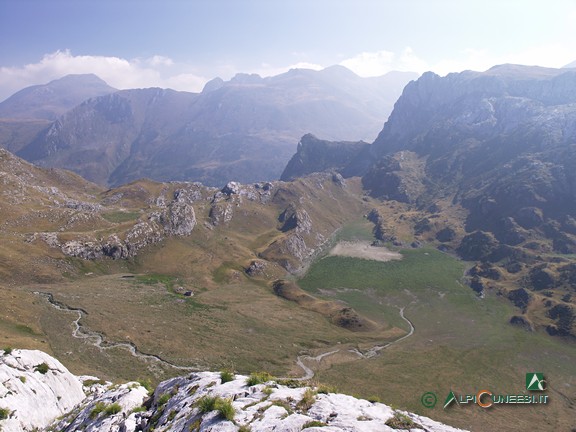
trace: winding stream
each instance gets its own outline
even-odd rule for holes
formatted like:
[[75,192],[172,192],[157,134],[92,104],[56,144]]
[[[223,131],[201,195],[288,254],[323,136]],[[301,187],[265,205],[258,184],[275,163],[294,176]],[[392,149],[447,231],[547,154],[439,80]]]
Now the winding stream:
[[[72,332],[72,336],[77,339],[85,340],[102,351],[110,349],[123,349],[128,351],[131,355],[148,363],[157,362],[174,369],[188,371],[198,371],[202,369],[196,367],[190,367],[177,365],[166,360],[157,355],[141,352],[133,342],[115,342],[107,341],[104,334],[90,330],[83,326],[80,322],[83,317],[88,314],[84,309],[71,307],[54,299],[53,294],[46,292],[41,292],[35,291],[34,294],[38,295],[47,300],[51,306],[60,311],[67,313],[75,313],[77,316],[73,322],[74,328]],[[410,328],[409,332],[396,340],[387,343],[383,345],[376,345],[364,352],[364,353],[357,349],[349,349],[349,351],[364,359],[375,357],[382,350],[400,342],[413,335],[415,328],[413,324],[404,314],[405,307],[399,308],[401,318],[407,322]],[[336,354],[340,349],[331,350],[314,357],[307,355],[297,356],[296,363],[304,372],[303,376],[296,378],[289,378],[298,381],[306,381],[311,379],[315,376],[315,372],[308,366],[304,362],[304,360],[319,362],[324,358]]]
[[[395,340],[382,345],[376,345],[369,349],[363,353],[359,350],[355,348],[347,350],[364,359],[368,359],[377,356],[380,351],[404,340],[413,335],[415,328],[413,324],[404,314],[405,307],[399,308],[400,315],[403,320],[408,323],[410,329],[407,334]],[[304,364],[303,360],[320,362],[324,358],[334,354],[341,350],[337,349],[332,351],[326,352],[315,357],[305,355],[297,357],[296,364],[304,371],[304,375],[301,377],[291,379],[298,381],[304,381],[312,379],[315,374],[313,370]]]
[[71,335],[75,338],[85,340],[102,351],[117,348],[127,350],[131,355],[148,363],[155,362],[175,369],[187,371],[199,371],[200,369],[196,367],[189,367],[177,365],[166,360],[157,355],[141,352],[133,342],[110,342],[105,339],[105,335],[95,331],[90,330],[83,326],[80,322],[83,317],[88,314],[84,309],[70,307],[54,299],[54,297],[51,293],[34,291],[34,294],[38,295],[47,300],[49,304],[58,310],[68,313],[73,313],[77,314],[77,318],[73,321],[74,327]]

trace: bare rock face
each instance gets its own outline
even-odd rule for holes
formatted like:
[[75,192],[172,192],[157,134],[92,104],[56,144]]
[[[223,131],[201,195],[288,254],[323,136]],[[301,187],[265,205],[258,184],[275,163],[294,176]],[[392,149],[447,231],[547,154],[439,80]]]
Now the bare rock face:
[[226,194],[227,195],[239,194],[240,192],[240,184],[236,182],[232,181],[226,184],[222,189],[222,193]]
[[101,244],[95,241],[84,241],[72,240],[67,242],[62,246],[61,250],[65,255],[77,257],[88,260],[92,260],[101,258],[104,256],[103,247]]
[[161,222],[167,235],[183,236],[190,235],[196,224],[196,218],[194,210],[192,206],[183,202],[174,201],[169,206],[165,213],[163,213],[160,219]]
[[279,220],[282,224],[281,231],[285,232],[293,230],[298,233],[310,233],[312,229],[312,222],[308,214],[305,209],[296,207],[292,203],[285,211],[281,213]]
[[13,432],[30,431],[36,428],[43,428],[58,417],[66,413],[85,398],[81,380],[69,372],[59,361],[40,351],[32,350],[15,350],[9,353],[3,350],[0,356],[0,408],[9,411],[8,419],[0,421],[0,429],[5,432]]

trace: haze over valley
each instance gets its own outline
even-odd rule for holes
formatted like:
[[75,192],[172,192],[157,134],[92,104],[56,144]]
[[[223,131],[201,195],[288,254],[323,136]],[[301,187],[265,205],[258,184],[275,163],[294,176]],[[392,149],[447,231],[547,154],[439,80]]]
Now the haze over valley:
[[[323,1],[309,5],[298,1],[277,10],[260,0],[226,4],[226,12],[207,4],[167,3],[161,8],[146,0],[137,11],[127,4],[56,2],[52,10],[36,0],[32,11],[10,0],[0,7],[0,37],[11,42],[0,59],[0,189],[0,429],[4,431],[60,430],[65,431],[215,431],[576,430],[576,67],[570,44],[575,4],[562,1],[554,11],[523,3],[515,5],[438,3],[437,10],[422,1],[408,16],[404,5],[341,2],[326,16]],[[495,33],[478,38],[481,20],[491,23]],[[505,38],[497,30],[505,23],[515,28],[514,37]],[[528,31],[515,23],[543,23]]]

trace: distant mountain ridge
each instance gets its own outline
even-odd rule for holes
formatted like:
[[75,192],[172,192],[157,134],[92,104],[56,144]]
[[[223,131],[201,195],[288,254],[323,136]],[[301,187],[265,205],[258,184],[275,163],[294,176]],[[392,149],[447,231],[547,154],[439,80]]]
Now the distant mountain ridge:
[[78,74],[76,75],[68,75],[43,85],[35,85],[21,90],[0,103],[0,118],[37,119],[41,119],[53,121],[70,109],[90,98],[101,96],[118,91],[93,74]]
[[200,94],[157,89],[124,90],[89,99],[69,110],[29,142],[3,140],[2,145],[28,160],[42,166],[70,169],[92,181],[108,185],[118,185],[144,177],[161,181],[182,180],[200,181],[208,185],[221,186],[231,180],[249,182],[278,179],[302,135],[312,133],[325,139],[351,140],[370,139],[376,135],[405,84],[417,75],[412,73],[395,72],[376,78],[361,78],[344,67],[334,66],[321,71],[296,69],[274,77],[262,78],[258,75],[238,74],[228,82],[218,79],[211,80]]

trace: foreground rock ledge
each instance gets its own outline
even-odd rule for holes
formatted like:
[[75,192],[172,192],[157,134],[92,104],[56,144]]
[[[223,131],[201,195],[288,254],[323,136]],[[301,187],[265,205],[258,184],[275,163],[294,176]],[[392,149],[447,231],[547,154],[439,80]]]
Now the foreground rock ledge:
[[[128,383],[120,385],[104,384],[88,377],[77,377],[71,374],[57,361],[41,351],[15,350],[0,357],[1,384],[0,407],[11,411],[9,418],[0,422],[3,431],[29,431],[35,428],[62,431],[121,431],[125,432],[148,431],[211,431],[216,432],[253,431],[371,431],[417,430],[455,432],[460,430],[411,413],[396,411],[384,404],[371,402],[317,388],[284,386],[273,380],[253,385],[247,383],[249,377],[238,375],[231,377],[231,381],[223,383],[220,373],[202,372],[174,378],[160,383],[151,397],[139,383]],[[49,365],[46,373],[37,372],[38,361]],[[36,411],[42,411],[47,415],[30,416]],[[62,416],[64,405],[70,411]],[[73,399],[77,399],[76,406],[72,407]],[[40,396],[39,389],[47,390]]]

